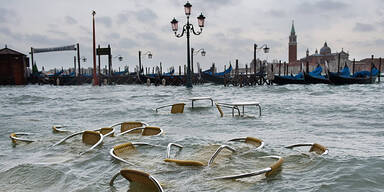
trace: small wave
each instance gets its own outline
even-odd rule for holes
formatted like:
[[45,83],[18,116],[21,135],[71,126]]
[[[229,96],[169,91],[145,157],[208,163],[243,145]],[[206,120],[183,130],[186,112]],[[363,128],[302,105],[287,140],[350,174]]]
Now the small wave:
[[58,190],[58,185],[64,177],[65,174],[63,172],[52,167],[40,165],[23,164],[12,168],[4,172],[0,173],[0,186],[1,190],[8,191],[15,191],[13,190],[22,191],[46,191],[50,189],[53,190]]

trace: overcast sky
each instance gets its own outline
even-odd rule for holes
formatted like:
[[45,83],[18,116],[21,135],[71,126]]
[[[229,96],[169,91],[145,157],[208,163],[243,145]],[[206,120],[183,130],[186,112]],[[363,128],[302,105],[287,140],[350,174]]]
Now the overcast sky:
[[[209,67],[214,61],[220,70],[231,61],[238,59],[242,66],[250,62],[253,57],[253,44],[263,45],[267,44],[271,49],[269,55],[258,51],[258,58],[266,59],[270,61],[274,59],[286,61],[288,54],[288,37],[290,32],[292,19],[295,23],[298,43],[298,58],[304,57],[307,47],[312,54],[316,49],[320,49],[326,40],[333,53],[343,49],[350,52],[350,59],[360,59],[370,57],[371,53],[384,58],[384,0],[249,0],[190,0],[192,7],[191,22],[197,27],[197,16],[202,12],[206,17],[206,25],[201,36],[191,36],[191,46],[197,49],[204,48],[208,54],[204,57],[195,55],[195,63],[199,62],[204,69]],[[30,47],[40,48],[61,46],[80,43],[81,55],[87,57],[88,61],[82,65],[89,68],[92,64],[92,10],[96,10],[96,43],[104,47],[111,44],[113,56],[120,55],[124,57],[123,62],[113,59],[113,65],[116,70],[120,66],[129,65],[130,71],[138,62],[138,51],[150,50],[153,54],[153,59],[143,58],[143,66],[154,66],[162,62],[164,68],[186,64],[186,38],[176,38],[171,29],[170,21],[174,17],[179,20],[179,29],[186,19],[183,6],[187,1],[175,0],[60,0],[10,0],[0,5],[0,48],[7,46],[28,55]],[[74,51],[66,52],[42,53],[34,55],[39,68],[44,65],[46,69],[62,66],[66,68],[73,66]],[[104,59],[101,64],[105,66],[108,62]]]

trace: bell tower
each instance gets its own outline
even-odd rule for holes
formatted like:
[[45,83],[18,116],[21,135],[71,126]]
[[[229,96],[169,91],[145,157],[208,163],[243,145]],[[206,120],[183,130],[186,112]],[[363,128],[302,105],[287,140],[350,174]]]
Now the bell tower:
[[294,62],[297,60],[297,37],[295,33],[294,21],[292,21],[291,33],[289,37],[289,63]]

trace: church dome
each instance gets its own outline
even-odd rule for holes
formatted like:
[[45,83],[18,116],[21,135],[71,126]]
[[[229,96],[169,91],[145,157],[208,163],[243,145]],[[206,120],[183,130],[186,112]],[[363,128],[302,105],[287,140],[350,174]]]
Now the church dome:
[[327,55],[331,54],[331,49],[328,47],[326,42],[325,41],[324,45],[320,50],[320,54],[323,55]]

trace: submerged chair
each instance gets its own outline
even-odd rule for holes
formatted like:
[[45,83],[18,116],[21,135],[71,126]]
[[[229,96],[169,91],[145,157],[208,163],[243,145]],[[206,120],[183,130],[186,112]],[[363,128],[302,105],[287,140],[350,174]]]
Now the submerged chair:
[[310,152],[314,152],[319,155],[324,155],[328,154],[329,150],[324,146],[316,143],[301,143],[292,145],[284,147],[287,148],[291,149],[296,147],[311,146],[310,150],[308,151]]
[[[204,162],[192,160],[185,160],[171,159],[170,156],[171,147],[174,146],[175,146],[181,149],[183,148],[183,146],[175,143],[169,143],[167,147],[167,155],[166,159],[163,160],[166,162],[171,162],[181,166],[204,166],[205,164]],[[217,149],[213,154],[209,160],[207,165],[210,166],[214,161],[217,156],[223,149],[227,149],[231,151],[231,152],[235,152],[236,150],[226,145],[222,145],[217,148]]]
[[251,144],[257,147],[256,149],[261,149],[265,145],[263,141],[260,139],[253,137],[244,137],[246,138],[242,137],[244,138],[235,138],[228,141],[238,141],[246,143]]
[[[109,127],[114,128],[115,128],[115,127],[120,125],[120,134],[121,134],[129,130],[136,128],[144,127],[148,126],[148,124],[143,122],[135,121],[130,121],[126,122],[123,122],[117,123]],[[143,131],[139,130],[136,130],[131,132],[129,133],[140,133]]]
[[128,180],[130,183],[130,189],[132,190],[141,191],[162,192],[164,191],[161,186],[159,182],[154,177],[147,173],[141,171],[128,169],[122,169],[122,170],[113,176],[109,183],[112,187],[113,186],[114,180],[120,175],[124,178]]
[[21,133],[12,133],[10,134],[10,138],[12,142],[12,143],[16,144],[19,141],[28,143],[35,142],[35,140],[26,139],[18,137],[19,136],[33,135],[31,134],[33,133],[25,133],[19,132]]
[[66,126],[60,125],[53,125],[52,128],[53,132],[57,133],[70,132],[70,131],[63,129],[62,128]]
[[142,136],[155,136],[160,135],[164,132],[163,131],[161,128],[157,127],[149,126],[145,126],[147,127],[139,127],[130,129],[123,132],[117,135],[118,136],[129,133],[141,133]]
[[105,127],[107,128],[103,128],[92,131],[84,131],[72,134],[72,135],[66,137],[53,145],[54,146],[58,145],[73,137],[77,135],[82,135],[82,142],[89,145],[92,145],[92,147],[85,151],[79,154],[81,155],[92,150],[96,147],[101,144],[104,138],[105,137],[109,136],[113,136],[115,130],[114,129],[110,127]]
[[193,97],[188,99],[191,100],[192,104],[192,108],[194,108],[194,103],[195,101],[204,100],[210,100],[211,102],[211,106],[213,106],[214,100],[210,97]]
[[234,107],[222,104],[215,103],[215,105],[219,112],[221,117],[224,117],[224,113],[221,107],[231,108],[232,110],[232,116],[234,116],[234,110],[236,109],[238,112],[239,117],[241,115],[240,111],[238,107]]
[[178,104],[167,105],[159,107],[155,109],[157,113],[158,112],[158,108],[159,109],[167,107],[170,107],[171,105],[171,112],[172,114],[183,113],[184,111],[184,109],[185,103],[176,103]]
[[263,174],[264,172],[265,174],[265,176],[268,177],[276,173],[279,169],[284,161],[282,157],[278,156],[265,156],[259,158],[272,158],[277,160],[276,162],[269,167],[256,171],[242,174],[225,176],[213,178],[214,180],[219,179],[237,179],[241,178],[250,177]]
[[151,144],[141,142],[137,142],[131,143],[132,142],[128,142],[126,143],[120,144],[113,147],[109,152],[112,157],[122,162],[126,163],[130,165],[135,166],[133,163],[126,161],[128,160],[123,159],[124,154],[128,153],[137,149],[136,148],[135,146],[140,145],[149,145]]

